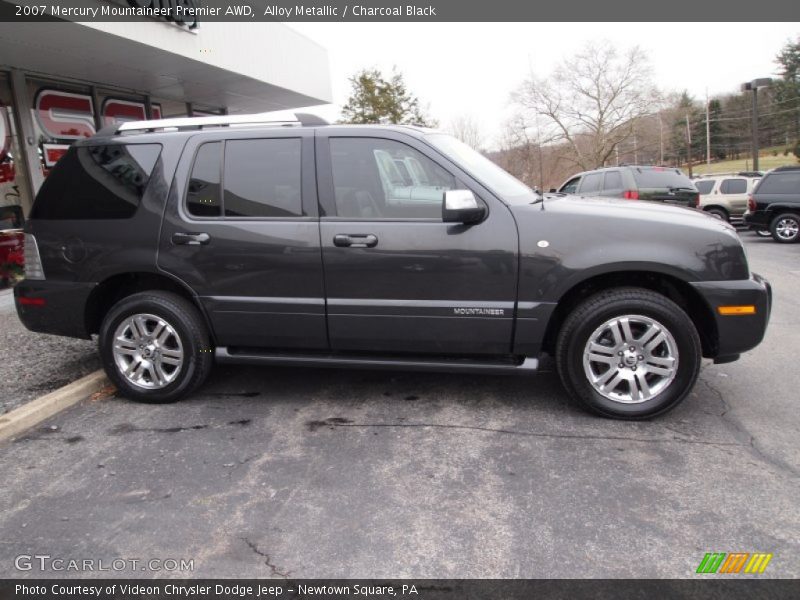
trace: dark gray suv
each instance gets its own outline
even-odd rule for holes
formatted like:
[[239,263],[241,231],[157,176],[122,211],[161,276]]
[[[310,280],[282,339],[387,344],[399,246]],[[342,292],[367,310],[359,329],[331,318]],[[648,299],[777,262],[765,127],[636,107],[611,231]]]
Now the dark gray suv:
[[691,180],[678,169],[669,167],[653,166],[627,166],[607,167],[574,175],[559,188],[558,192],[593,197],[606,197],[648,201],[693,208],[699,206],[699,192]]
[[214,363],[413,369],[497,373],[534,373],[544,352],[554,356],[562,381],[572,397],[598,414],[621,418],[646,418],[673,408],[693,388],[702,356],[729,362],[762,341],[770,312],[770,285],[749,270],[742,244],[731,226],[703,213],[645,203],[538,195],[479,154],[446,134],[405,126],[326,126],[303,117],[296,123],[245,123],[244,116],[138,122],[110,127],[71,148],[42,186],[25,229],[26,279],[14,289],[18,314],[30,330],[86,338],[96,334],[105,370],[124,396],[148,402],[168,402],[189,394],[203,382]]

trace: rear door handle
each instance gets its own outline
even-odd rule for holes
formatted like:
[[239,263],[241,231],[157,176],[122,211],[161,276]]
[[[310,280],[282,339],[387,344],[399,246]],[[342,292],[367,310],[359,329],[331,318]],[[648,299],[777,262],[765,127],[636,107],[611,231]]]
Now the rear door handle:
[[370,234],[336,234],[333,240],[335,246],[339,247],[362,248],[375,247],[378,242],[377,236]]
[[209,243],[210,239],[209,234],[203,232],[201,233],[192,233],[178,232],[173,234],[172,239],[173,244],[180,245],[205,245]]

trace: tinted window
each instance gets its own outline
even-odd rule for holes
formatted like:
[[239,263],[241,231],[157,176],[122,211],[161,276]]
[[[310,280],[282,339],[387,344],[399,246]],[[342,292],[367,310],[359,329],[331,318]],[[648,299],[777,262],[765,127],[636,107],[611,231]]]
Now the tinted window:
[[[335,201],[338,216],[350,218],[441,218],[444,190],[459,189],[454,176],[416,150],[402,143],[387,140],[364,138],[331,138],[330,143]],[[405,172],[398,167],[398,161],[405,165]]]
[[302,215],[301,188],[301,140],[297,138],[277,138],[273,139],[228,140],[225,145],[224,194],[224,215],[234,217],[289,217]]
[[695,186],[698,190],[701,195],[706,195],[710,193],[713,189],[715,182],[714,180],[704,180],[700,181],[696,181]]
[[621,190],[623,186],[622,181],[621,173],[617,171],[611,171],[605,173],[605,177],[603,189],[606,191]]
[[789,171],[785,172],[777,172],[766,175],[760,182],[756,191],[761,194],[800,194],[800,171]]
[[192,215],[205,217],[214,216],[221,216],[221,205],[220,182],[221,158],[222,142],[213,142],[201,145],[197,151],[188,186],[187,197],[187,209]]
[[568,194],[572,194],[576,192],[580,181],[580,177],[577,177],[570,180],[565,184],[564,184],[560,190],[560,192]]
[[580,189],[581,194],[595,192],[601,190],[604,174],[602,173],[591,173],[584,176]]
[[641,188],[659,188],[663,189],[676,188],[680,188],[695,189],[692,181],[686,176],[675,169],[658,168],[646,169],[635,168],[632,169],[637,185]]
[[160,144],[115,144],[105,145],[72,147],[61,159],[42,186],[32,211],[32,218],[43,219],[124,219],[134,215],[144,193],[161,150]]
[[722,194],[744,194],[747,190],[747,181],[744,179],[726,179],[722,182],[720,190]]

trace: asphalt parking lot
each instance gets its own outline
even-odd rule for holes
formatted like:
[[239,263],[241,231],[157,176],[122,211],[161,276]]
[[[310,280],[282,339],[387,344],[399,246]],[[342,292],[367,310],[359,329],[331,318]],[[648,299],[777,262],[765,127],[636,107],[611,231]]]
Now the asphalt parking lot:
[[93,341],[63,338],[28,332],[18,319],[14,308],[12,290],[0,290],[0,391],[0,414],[7,412],[30,400],[52,391],[100,368],[100,361],[96,352],[96,345]]
[[[769,552],[775,555],[762,577],[800,577],[800,414],[798,408],[796,345],[800,339],[800,246],[784,246],[744,233],[752,268],[772,280],[775,302],[767,338],[761,346],[732,365],[705,364],[699,383],[684,405],[654,422],[615,422],[586,414],[570,405],[554,373],[530,378],[262,368],[221,367],[195,397],[175,405],[147,406],[116,398],[86,402],[55,417],[17,441],[0,446],[0,472],[5,474],[0,502],[0,577],[36,577],[41,571],[16,571],[13,560],[20,555],[41,554],[70,559],[194,559],[194,570],[167,576],[252,577],[692,577],[705,552]],[[162,576],[166,573],[121,571],[96,575]],[[61,572],[67,576],[89,576],[93,573]]]

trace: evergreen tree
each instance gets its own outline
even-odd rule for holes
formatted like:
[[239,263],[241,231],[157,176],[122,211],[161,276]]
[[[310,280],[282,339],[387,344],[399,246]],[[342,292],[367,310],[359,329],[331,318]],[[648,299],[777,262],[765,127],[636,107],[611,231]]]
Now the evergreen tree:
[[391,77],[387,78],[376,68],[361,70],[349,79],[352,89],[350,97],[342,110],[342,122],[356,124],[409,124],[433,127],[437,125],[436,121],[424,114],[417,97],[410,93],[400,72],[393,70]]

